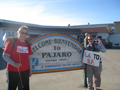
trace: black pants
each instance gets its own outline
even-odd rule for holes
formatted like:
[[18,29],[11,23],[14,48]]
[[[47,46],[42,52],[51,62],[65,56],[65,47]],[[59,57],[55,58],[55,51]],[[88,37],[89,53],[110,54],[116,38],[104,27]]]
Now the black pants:
[[[18,72],[7,71],[7,81],[8,83],[7,90],[16,90],[18,84],[20,81],[20,85],[22,80],[23,90],[29,90],[29,70],[27,70],[25,71],[20,72],[20,76]],[[20,78],[21,75],[21,80]]]

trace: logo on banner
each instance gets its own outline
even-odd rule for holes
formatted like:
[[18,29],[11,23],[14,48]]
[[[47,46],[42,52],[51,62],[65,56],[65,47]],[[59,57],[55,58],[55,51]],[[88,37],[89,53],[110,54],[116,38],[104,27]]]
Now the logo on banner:
[[35,66],[38,66],[39,62],[38,58],[32,58],[32,69],[35,69]]

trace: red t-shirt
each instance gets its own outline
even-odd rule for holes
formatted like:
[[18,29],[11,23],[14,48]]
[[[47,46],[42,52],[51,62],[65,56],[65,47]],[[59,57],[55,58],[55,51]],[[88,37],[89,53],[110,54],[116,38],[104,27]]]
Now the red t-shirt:
[[[9,57],[16,63],[20,63],[20,61],[22,65],[19,69],[19,71],[24,71],[29,69],[29,66],[28,55],[32,55],[31,49],[31,45],[29,43],[30,49],[28,46],[26,43],[27,42],[21,42],[19,41],[21,40],[17,39],[14,49],[12,51],[13,44],[13,40],[12,40],[9,42],[8,43],[5,49],[4,50],[5,53],[9,54]],[[7,64],[7,70],[10,71],[18,71],[18,69],[17,68],[13,66],[8,63]]]

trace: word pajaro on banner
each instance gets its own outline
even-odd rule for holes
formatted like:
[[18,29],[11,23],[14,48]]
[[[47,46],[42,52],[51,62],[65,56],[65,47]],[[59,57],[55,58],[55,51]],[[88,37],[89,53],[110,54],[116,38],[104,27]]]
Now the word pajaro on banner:
[[53,54],[51,53],[42,53],[42,58],[49,58],[62,57],[71,57],[72,55],[72,53],[70,52],[54,52]]
[[84,52],[83,63],[89,64],[90,65],[99,67],[99,63],[101,58],[100,56],[100,52],[96,52],[85,50]]
[[32,51],[33,54],[29,57],[31,60],[33,64],[32,65],[32,69],[33,73],[39,73],[52,72],[65,71],[72,70],[83,69],[83,64],[82,60],[84,49],[82,44],[78,41],[72,37],[62,34],[48,34],[37,38],[32,41],[31,40],[32,47],[31,45]]

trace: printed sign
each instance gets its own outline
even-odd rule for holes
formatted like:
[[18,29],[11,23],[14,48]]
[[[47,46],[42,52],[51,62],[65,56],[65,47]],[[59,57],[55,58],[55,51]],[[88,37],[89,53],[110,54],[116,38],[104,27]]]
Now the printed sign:
[[89,64],[90,65],[99,67],[100,57],[101,59],[100,54],[100,52],[96,52],[85,50],[84,52],[83,63]]
[[28,47],[24,47],[23,45],[23,47],[19,46],[17,46],[17,52],[22,53],[28,53]]
[[72,70],[83,69],[83,65],[82,60],[84,49],[83,45],[78,41],[72,37],[68,36],[69,35],[59,34],[48,34],[43,36],[42,36],[35,39],[31,41],[32,47],[31,45],[32,50],[32,54],[29,58],[31,59],[32,63],[32,69],[33,73],[41,73],[52,72],[65,71]]

